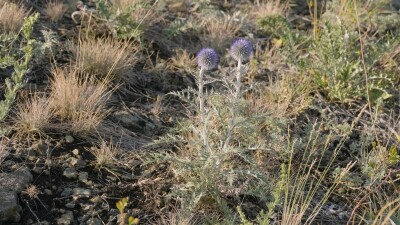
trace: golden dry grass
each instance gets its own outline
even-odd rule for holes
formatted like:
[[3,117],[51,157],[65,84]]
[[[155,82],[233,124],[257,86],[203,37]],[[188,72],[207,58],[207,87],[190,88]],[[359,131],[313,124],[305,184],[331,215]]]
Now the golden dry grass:
[[161,216],[161,217],[156,223],[156,224],[173,225],[191,225],[200,224],[200,222],[196,217],[196,216],[191,213],[185,212],[184,210],[180,209],[181,210],[169,212],[168,214]]
[[45,97],[41,97],[35,94],[33,97],[24,102],[17,105],[15,115],[12,120],[14,125],[13,124],[13,128],[18,136],[28,136],[32,134],[39,134],[43,133],[44,129],[48,127],[53,114],[51,107],[49,107],[49,99]]
[[280,15],[284,16],[285,13],[288,8],[288,1],[282,0],[266,0],[259,2],[259,4],[255,4],[251,9],[250,14],[250,18],[258,19],[269,16],[276,15]]
[[97,147],[93,147],[89,149],[88,149],[95,157],[95,166],[100,169],[101,168],[110,168],[116,165],[117,163],[117,159],[118,147],[118,146],[114,145],[116,144],[108,143],[102,139],[101,142]]
[[46,4],[45,9],[45,13],[48,18],[53,22],[58,22],[63,16],[66,11],[66,7],[64,5],[62,1],[50,1]]
[[126,81],[130,79],[132,75],[132,69],[137,60],[135,56],[138,50],[138,47],[132,47],[128,42],[115,40],[110,38],[102,39],[86,39],[80,40],[78,44],[69,43],[69,48],[73,57],[73,63],[79,73],[86,73],[95,76],[100,80],[107,78],[111,80],[121,80]]
[[54,77],[51,83],[51,90],[50,105],[54,110],[56,115],[61,119],[67,121],[68,125],[72,133],[76,134],[85,135],[96,130],[96,129],[107,115],[106,104],[113,90],[108,88],[108,81],[97,82],[95,78],[91,77],[86,74],[80,74],[75,70],[69,71],[65,69],[54,68],[52,72]]
[[247,101],[252,106],[248,108],[248,114],[251,115],[255,113],[271,113],[275,116],[279,117],[296,116],[310,104],[312,99],[309,97],[311,81],[309,77],[297,74],[286,74],[288,75],[278,79],[273,83],[261,88],[258,92],[251,93],[246,96]]
[[22,25],[23,25],[24,19],[29,14],[27,10],[19,3],[14,3],[10,1],[4,0],[0,0],[0,33],[17,32],[21,29]]
[[206,20],[205,24],[203,25],[206,33],[205,37],[203,37],[204,46],[208,45],[215,49],[219,52],[224,51],[226,47],[230,44],[242,26],[242,22],[243,16],[241,19],[239,14],[228,15],[230,14],[224,14],[223,16],[219,17],[216,16]]
[[182,71],[189,72],[193,71],[196,65],[195,58],[196,57],[191,56],[191,54],[186,50],[177,50],[175,55],[171,58],[169,65],[169,68],[175,70],[180,70]]
[[0,140],[0,166],[4,160],[8,155],[7,145],[8,141],[9,140],[4,139]]
[[141,0],[114,0],[113,2],[113,6],[120,10],[126,10],[133,6],[134,5],[143,3],[143,1]]

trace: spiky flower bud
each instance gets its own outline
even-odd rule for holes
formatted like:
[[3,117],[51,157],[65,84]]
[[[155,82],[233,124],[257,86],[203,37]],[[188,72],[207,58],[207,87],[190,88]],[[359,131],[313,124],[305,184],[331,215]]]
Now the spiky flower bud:
[[250,56],[253,51],[253,47],[251,42],[245,39],[237,39],[231,46],[230,51],[231,55],[235,60],[239,61],[239,60],[243,61],[247,61],[250,57]]
[[219,57],[215,50],[211,48],[205,48],[201,50],[200,51],[196,57],[197,63],[200,68],[204,70],[211,70],[217,67],[219,62]]

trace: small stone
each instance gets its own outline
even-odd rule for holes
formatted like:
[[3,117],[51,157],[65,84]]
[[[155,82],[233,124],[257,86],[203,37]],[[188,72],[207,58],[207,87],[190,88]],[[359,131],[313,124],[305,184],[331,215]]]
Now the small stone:
[[102,198],[99,196],[95,196],[97,197],[90,198],[92,199],[88,200],[96,205],[100,204],[102,202]]
[[49,222],[47,221],[42,221],[38,222],[31,225],[49,225]]
[[71,188],[65,188],[60,195],[63,197],[71,195],[73,191]]
[[66,168],[63,173],[64,176],[68,178],[77,178],[78,176],[78,174],[76,170],[72,168]]
[[80,159],[79,159],[72,157],[70,162],[72,166],[80,168],[86,166],[86,162],[84,160]]
[[87,225],[102,225],[103,223],[97,218],[91,218],[87,221]]
[[114,176],[112,176],[108,175],[107,178],[109,180],[115,182],[117,181],[117,178]]
[[113,116],[115,120],[116,120],[126,127],[130,127],[136,129],[140,129],[141,127],[140,122],[142,121],[139,117],[139,116],[134,115],[130,112],[125,110],[121,111],[119,111],[115,112]]
[[73,154],[77,156],[78,154],[79,156],[79,150],[78,149],[74,149],[72,152]]
[[109,213],[111,216],[117,216],[119,213],[120,212],[116,209],[111,209]]
[[61,218],[57,219],[57,224],[60,225],[67,225],[71,224],[74,219],[74,217],[72,211],[66,211],[65,214],[62,215]]
[[87,183],[88,181],[88,173],[86,172],[80,172],[79,175],[79,181],[84,182],[82,183]]
[[65,206],[70,209],[71,209],[75,208],[75,204],[72,200],[71,202],[67,203]]
[[52,190],[48,189],[44,189],[45,194],[49,195],[53,195],[53,194]]
[[74,138],[70,135],[66,135],[65,138],[66,143],[68,143],[69,144],[74,142]]
[[41,155],[46,155],[47,151],[49,148],[49,147],[46,143],[40,142],[37,143],[32,146],[34,150],[35,150]]
[[31,170],[34,172],[38,174],[42,173],[43,172],[43,168],[41,167],[36,167],[36,166]]
[[129,180],[133,180],[134,179],[134,175],[132,174],[125,174],[121,176],[122,179]]
[[73,195],[80,197],[90,197],[91,193],[91,190],[83,188],[74,188],[73,191]]

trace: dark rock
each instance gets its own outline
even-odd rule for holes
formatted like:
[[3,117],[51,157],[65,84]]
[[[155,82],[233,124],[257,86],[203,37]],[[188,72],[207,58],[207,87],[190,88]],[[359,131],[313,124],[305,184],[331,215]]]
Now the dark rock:
[[57,220],[57,224],[60,225],[68,225],[72,223],[74,219],[74,217],[72,211],[67,211],[58,219]]
[[71,168],[66,168],[63,173],[63,177],[64,176],[68,178],[76,178],[78,177],[78,173],[75,169]]
[[19,213],[21,209],[18,203],[18,200],[17,195],[14,191],[8,190],[0,190],[0,224],[7,221],[12,222],[19,222],[21,218]]
[[22,191],[28,184],[32,182],[33,178],[32,174],[30,172],[27,168],[22,168],[20,169],[15,171],[11,173],[0,173],[0,182],[1,180],[0,186],[0,190],[12,190],[18,192]]

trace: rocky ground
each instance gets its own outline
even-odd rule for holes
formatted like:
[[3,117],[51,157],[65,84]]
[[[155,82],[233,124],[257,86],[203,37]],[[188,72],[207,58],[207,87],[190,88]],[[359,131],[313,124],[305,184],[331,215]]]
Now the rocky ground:
[[[111,111],[99,131],[101,137],[113,140],[122,150],[114,167],[98,168],[90,148],[96,147],[95,135],[84,138],[55,129],[48,131],[46,135],[31,139],[21,140],[10,136],[1,138],[1,150],[6,153],[0,166],[0,223],[5,225],[30,224],[88,225],[117,224],[119,212],[115,204],[121,199],[128,196],[129,202],[126,213],[140,219],[140,224],[163,224],[160,219],[175,208],[174,202],[165,199],[173,184],[172,172],[165,162],[142,167],[143,153],[162,150],[175,150],[173,146],[145,146],[167,132],[180,118],[185,117],[185,104],[166,94],[195,85],[194,79],[182,68],[173,68],[165,66],[178,48],[184,48],[193,54],[202,44],[196,36],[190,36],[190,32],[171,38],[166,41],[156,37],[161,34],[158,29],[163,26],[163,22],[155,23],[143,35],[143,45],[149,45],[141,56],[141,60],[135,67],[136,79],[133,85],[125,85],[114,93],[108,105]],[[365,104],[362,100],[353,102],[351,107],[345,108],[340,104],[332,104],[319,94],[315,93],[314,107],[305,111],[295,119],[300,124],[304,124],[323,115],[339,124],[355,120]],[[36,26],[34,36],[39,40],[43,38],[39,31],[45,29],[54,31],[61,42],[78,35],[81,24],[74,23],[69,12],[57,23],[52,23],[45,15],[44,3],[40,1],[24,1],[26,7],[41,13],[40,20]],[[331,200],[322,208],[325,214],[320,216],[321,224],[345,224],[351,213],[345,202],[338,204],[342,196],[336,196],[337,201]],[[29,82],[21,95],[30,91],[47,91],[51,66],[47,61],[34,66],[29,76]],[[297,2],[291,9],[290,20],[300,30],[310,29],[312,25],[306,0]],[[196,12],[196,3],[176,3],[165,4],[164,8],[159,10],[171,17],[185,16],[186,10]],[[245,7],[251,1],[214,1],[210,1],[213,8],[228,11],[236,7]],[[378,129],[386,130],[388,115],[392,109],[387,109],[378,119]],[[243,36],[250,37],[258,43],[269,42],[269,38],[255,32]],[[60,65],[68,65],[68,52],[64,50],[57,55],[56,62]],[[247,210],[258,212],[263,206],[250,199]],[[346,160],[352,153],[343,153],[338,159],[337,163],[346,164]],[[369,126],[370,115],[363,115],[360,127]],[[163,76],[159,75],[160,71],[166,72]],[[1,68],[0,73],[8,73]],[[85,5],[91,6],[89,0]],[[268,74],[272,71],[262,71]],[[151,63],[153,68],[149,69]]]

